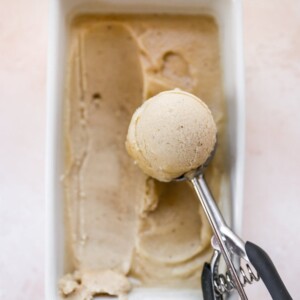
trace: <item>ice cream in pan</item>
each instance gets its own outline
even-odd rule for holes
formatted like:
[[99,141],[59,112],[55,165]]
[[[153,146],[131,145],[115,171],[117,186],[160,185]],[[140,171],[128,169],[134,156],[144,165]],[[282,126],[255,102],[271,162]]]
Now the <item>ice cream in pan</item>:
[[[81,16],[73,21],[70,32],[66,87],[65,122],[64,206],[65,212],[65,274],[60,281],[59,287],[62,297],[70,299],[83,299],[99,294],[108,294],[122,297],[136,287],[183,289],[201,289],[200,279],[204,262],[209,260],[211,253],[210,241],[211,229],[192,187],[186,182],[160,182],[143,173],[126,151],[125,142],[131,118],[136,109],[146,100],[163,91],[178,88],[205,100],[205,106],[185,95],[190,106],[185,113],[190,115],[196,126],[201,126],[195,114],[204,116],[209,106],[218,132],[218,150],[206,173],[206,178],[215,198],[221,199],[226,180],[226,140],[225,136],[226,110],[223,98],[217,26],[212,17],[203,16],[172,16],[162,15],[152,16],[132,15],[128,16]],[[167,173],[161,174],[163,181],[168,181],[189,167],[193,168],[204,159],[203,153],[208,152],[214,141],[202,145],[197,143],[206,131],[197,131],[202,136],[189,137],[186,133],[189,119],[184,118],[180,128],[174,128],[182,142],[190,141],[196,145],[196,153],[186,153],[176,166],[169,163],[163,166]],[[207,132],[216,132],[209,116],[207,121],[211,126]],[[177,150],[168,146],[169,155],[175,155]],[[141,129],[147,129],[153,123],[148,120]],[[156,137],[163,138],[166,133],[162,130]],[[162,105],[161,110],[167,110],[170,105]],[[166,163],[173,157],[167,155]],[[145,160],[145,168],[151,170]],[[147,154],[154,159],[152,152]]]
[[[65,211],[65,274],[58,283],[61,296],[68,299],[90,299],[96,295],[110,294],[123,298],[135,287],[183,289],[201,289],[200,278],[204,263],[210,259],[211,253],[210,241],[211,230],[203,210],[191,186],[186,182],[159,182],[150,176],[157,176],[158,180],[169,181],[202,164],[214,145],[216,128],[218,132],[218,150],[205,172],[206,179],[215,199],[222,199],[222,183],[226,178],[226,140],[225,135],[226,111],[222,95],[222,90],[217,27],[213,19],[205,16],[149,16],[133,15],[129,16],[86,16],[75,18],[71,26],[66,86],[65,123],[64,205]],[[144,174],[127,154],[124,143],[133,113],[135,118],[128,135],[127,148],[148,175]],[[147,101],[136,114],[134,112],[143,102],[157,94],[150,106]],[[173,90],[170,95],[160,92],[177,88],[196,95]],[[205,100],[205,104],[199,98]]]

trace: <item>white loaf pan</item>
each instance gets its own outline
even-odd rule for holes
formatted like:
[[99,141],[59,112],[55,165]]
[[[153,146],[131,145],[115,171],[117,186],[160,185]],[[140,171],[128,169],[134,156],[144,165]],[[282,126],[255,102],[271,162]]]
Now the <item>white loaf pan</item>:
[[[244,82],[242,48],[242,12],[241,1],[237,0],[120,0],[95,0],[91,2],[83,0],[52,0],[50,8],[48,67],[47,145],[46,188],[46,216],[47,220],[46,235],[46,300],[53,300],[60,299],[58,292],[58,280],[64,273],[64,253],[63,193],[60,179],[63,172],[63,111],[66,61],[69,23],[72,15],[91,12],[96,13],[158,13],[181,14],[209,14],[214,16],[219,26],[224,88],[228,111],[229,167],[229,181],[221,199],[223,211],[227,220],[238,234],[241,232],[243,184],[244,142]],[[129,295],[129,300],[197,300],[202,299],[202,291],[138,289]]]

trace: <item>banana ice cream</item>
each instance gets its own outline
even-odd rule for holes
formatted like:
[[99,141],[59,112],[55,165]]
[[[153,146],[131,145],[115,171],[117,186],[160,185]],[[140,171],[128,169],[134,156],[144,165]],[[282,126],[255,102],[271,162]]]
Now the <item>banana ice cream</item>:
[[[185,182],[162,183],[144,174],[128,155],[124,144],[132,115],[145,100],[163,91],[178,88],[193,94],[203,100],[212,112],[218,131],[219,148],[205,175],[215,199],[219,199],[222,181],[225,177],[224,153],[225,109],[223,99],[217,25],[210,16],[129,15],[113,16],[81,16],[74,19],[70,30],[64,117],[65,121],[64,197],[65,217],[65,274],[59,283],[60,294],[66,299],[90,299],[96,295],[108,294],[124,298],[135,287],[190,289],[199,289],[203,263],[211,256],[210,243],[211,231],[205,216],[191,187]],[[185,157],[176,170],[171,169],[166,156],[167,177],[163,180],[168,180],[185,170]],[[191,106],[185,113],[194,121],[206,110],[206,106],[194,108],[193,102],[189,102]],[[198,164],[198,155],[188,155],[191,166]],[[165,98],[166,104],[161,106],[161,114],[170,106]],[[167,130],[156,135],[162,139]],[[179,128],[183,138],[185,128]]]
[[195,169],[205,163],[214,148],[216,140],[217,129],[211,113],[206,104],[197,97],[189,93],[176,89],[178,90],[166,91],[161,93],[144,102],[142,106],[137,109],[133,116],[129,126],[126,144],[127,151],[135,160],[141,169],[148,175],[153,177],[158,180],[167,182],[179,177],[187,172]]

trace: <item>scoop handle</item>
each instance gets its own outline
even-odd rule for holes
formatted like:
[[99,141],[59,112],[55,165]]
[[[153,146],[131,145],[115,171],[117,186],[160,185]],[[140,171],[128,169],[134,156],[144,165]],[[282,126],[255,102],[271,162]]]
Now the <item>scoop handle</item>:
[[251,263],[254,267],[264,283],[270,294],[273,300],[292,300],[292,298],[284,284],[276,268],[270,258],[268,254],[261,248],[253,243],[247,241],[245,245],[245,249],[248,257]]
[[213,300],[215,299],[212,282],[212,276],[210,264],[206,263],[205,262],[203,269],[201,279],[202,291],[204,300]]

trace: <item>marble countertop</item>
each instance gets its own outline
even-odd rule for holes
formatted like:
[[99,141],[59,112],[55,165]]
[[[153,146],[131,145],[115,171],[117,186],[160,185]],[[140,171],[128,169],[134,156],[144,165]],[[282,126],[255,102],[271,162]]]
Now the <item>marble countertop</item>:
[[[293,297],[300,295],[300,267],[298,255],[300,242],[300,76],[300,2],[296,0],[276,1],[244,0],[244,29],[247,115],[246,134],[246,160],[243,238],[261,245],[271,256]],[[0,149],[0,274],[0,299],[44,299],[44,240],[45,202],[44,187],[46,99],[46,80],[48,1],[31,0],[23,1],[12,0],[1,3],[0,18],[0,135],[2,143]],[[250,299],[270,299],[262,284],[257,284],[248,289]]]

